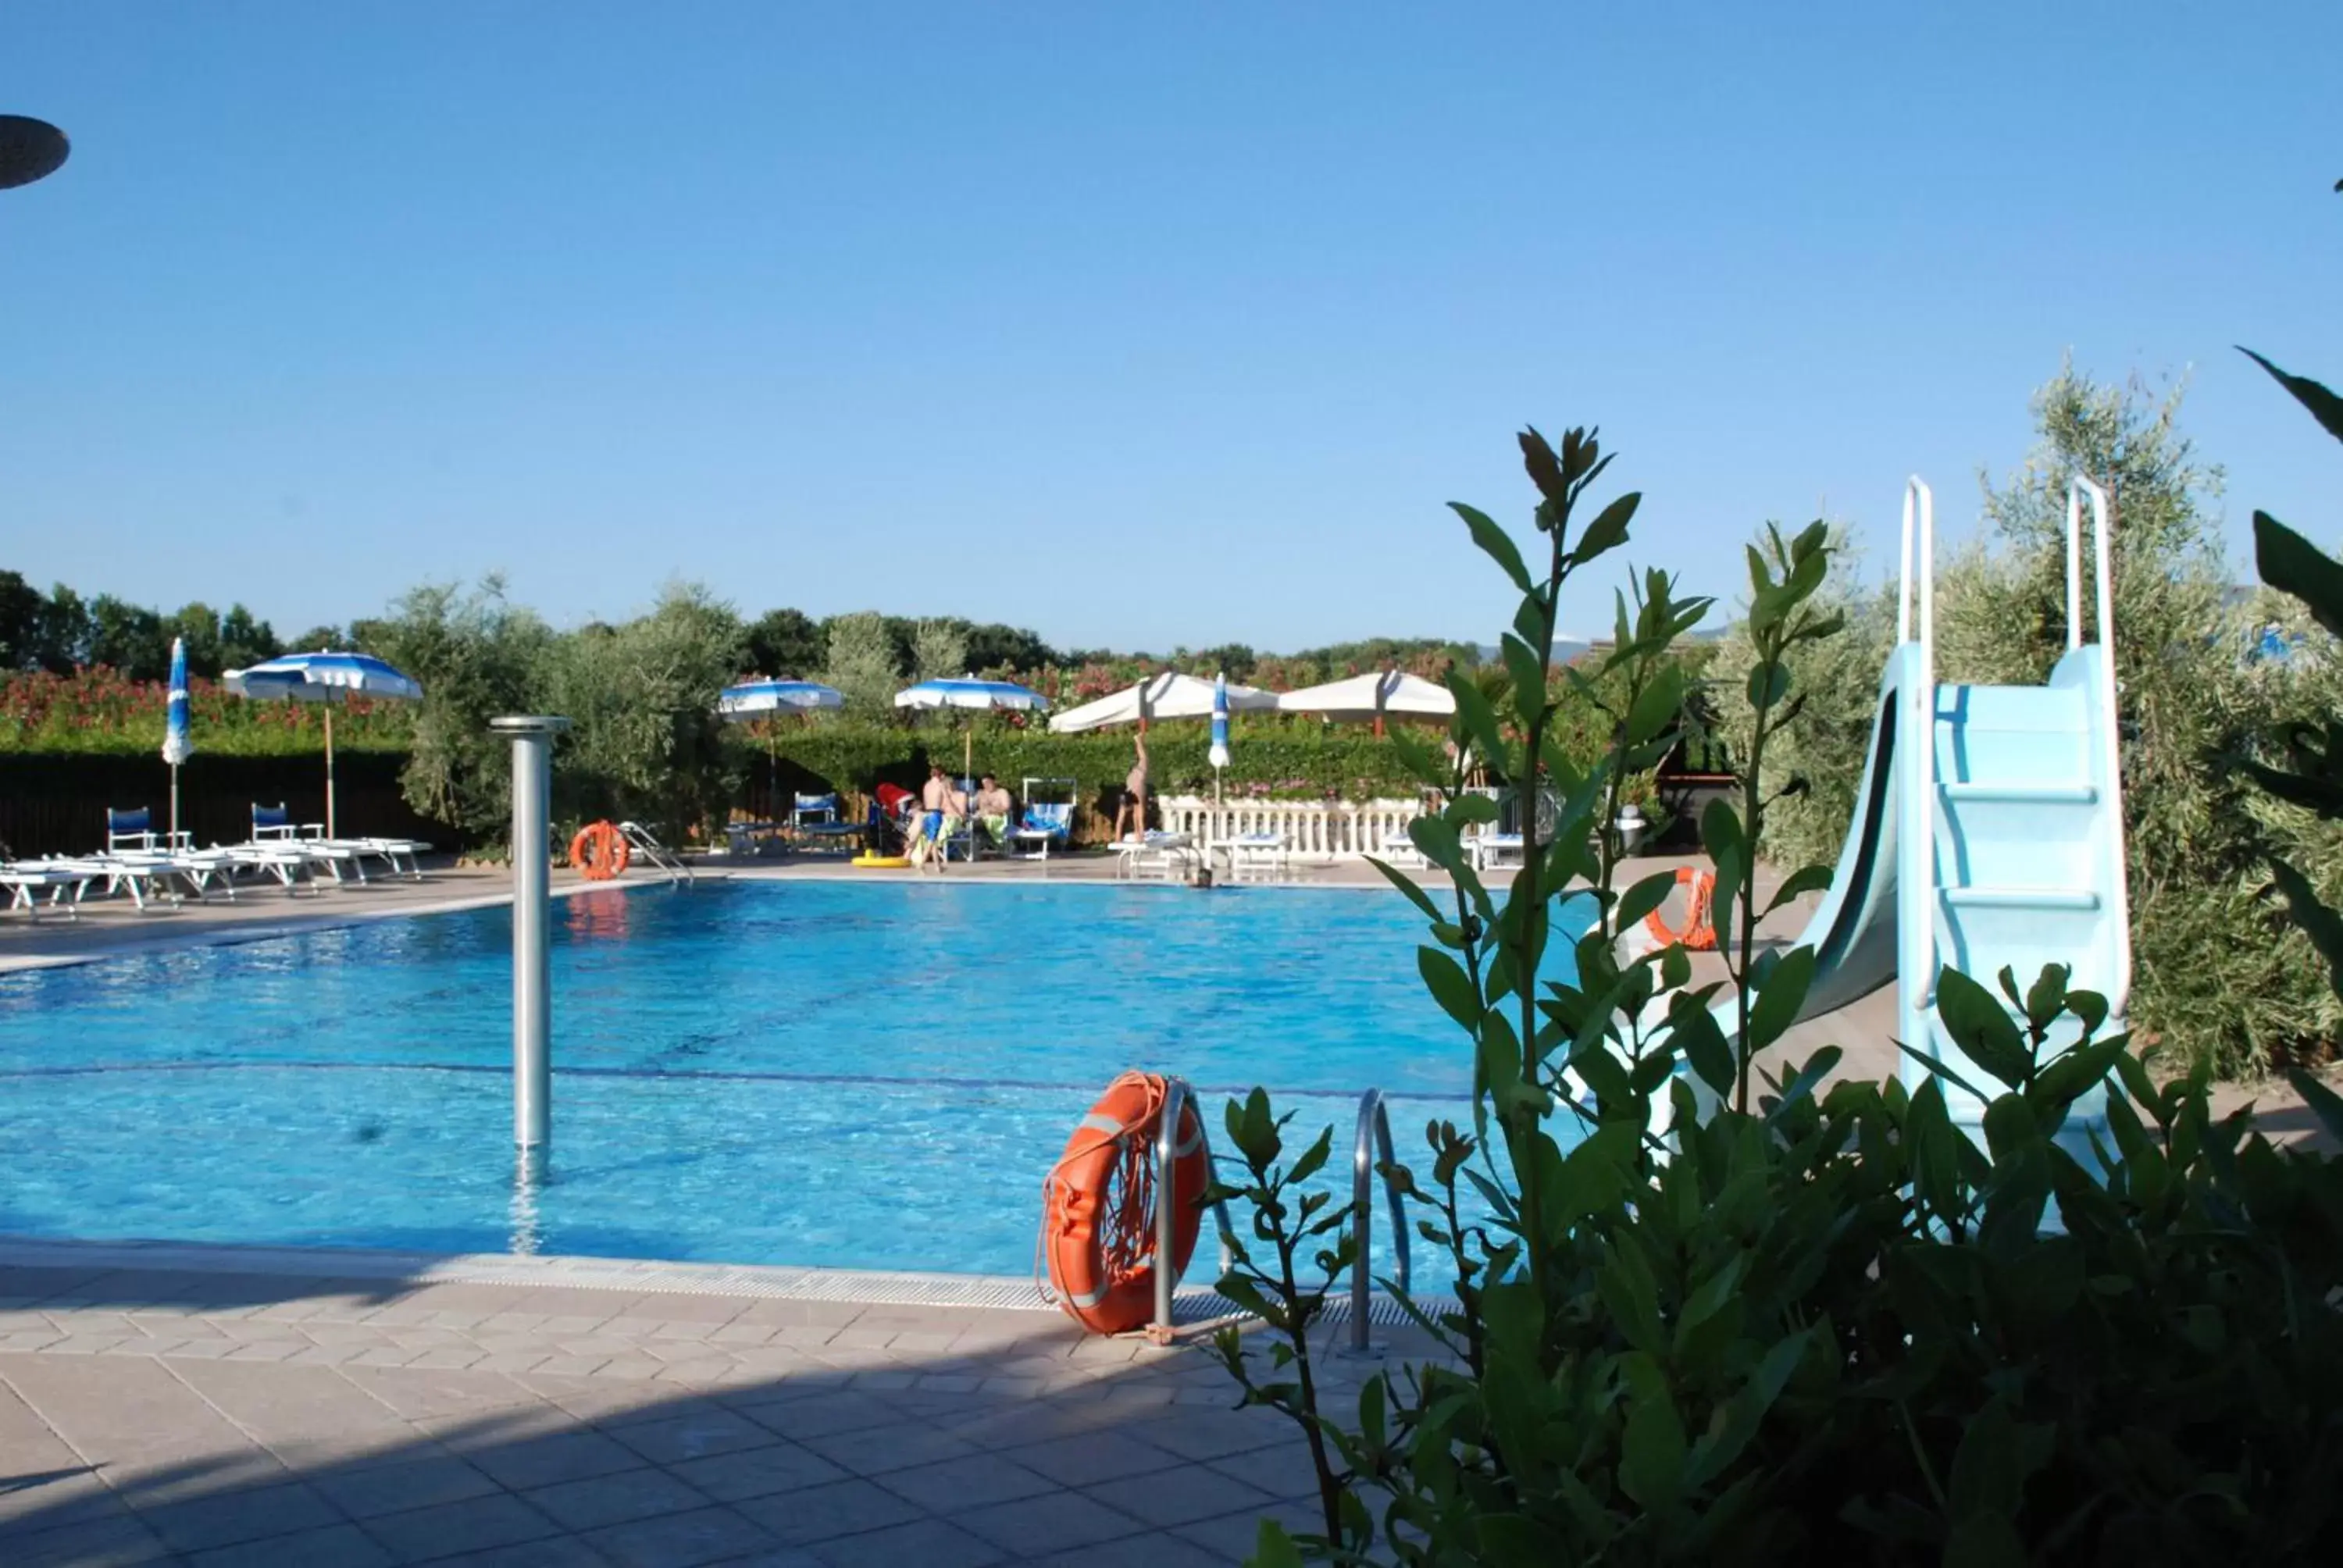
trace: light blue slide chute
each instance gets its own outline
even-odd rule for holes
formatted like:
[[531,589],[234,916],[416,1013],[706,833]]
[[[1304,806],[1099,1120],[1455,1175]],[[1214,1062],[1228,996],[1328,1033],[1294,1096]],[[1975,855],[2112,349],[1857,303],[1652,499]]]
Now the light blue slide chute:
[[[1898,643],[1885,666],[1855,813],[1829,887],[1796,945],[1814,948],[1817,963],[1800,1018],[1827,1014],[1891,983],[1898,986],[1898,1037],[1990,1093],[1995,1083],[1952,1042],[1936,1011],[1938,976],[1951,966],[1994,990],[2006,965],[2027,986],[2046,962],[2069,966],[2071,988],[2100,993],[2110,1008],[2102,1035],[2123,1028],[2132,979],[2105,493],[2087,479],[2070,487],[2067,520],[2066,650],[2043,686],[1938,684],[1933,663],[1933,497],[1917,477],[1906,485]],[[2091,513],[2095,572],[2091,638],[2085,640],[2081,533],[2085,508]],[[1952,1118],[1981,1140],[1982,1101],[1945,1083]],[[2079,1151],[2087,1127],[2103,1120],[2104,1091],[2078,1101],[2068,1128]],[[1903,1056],[1898,1074],[1915,1091],[1933,1075],[1926,1063]],[[1715,1012],[1728,1039],[1737,1032],[1737,1010],[1728,1002]],[[2073,1044],[2078,1027],[2068,1018],[2050,1044]]]

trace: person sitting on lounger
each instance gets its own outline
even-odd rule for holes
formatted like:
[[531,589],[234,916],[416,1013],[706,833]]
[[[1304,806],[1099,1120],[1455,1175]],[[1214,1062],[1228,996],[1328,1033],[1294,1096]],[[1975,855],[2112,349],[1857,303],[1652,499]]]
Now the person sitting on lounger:
[[976,826],[995,849],[1006,849],[1013,804],[1011,795],[1000,785],[996,776],[988,773],[982,776],[971,805]]

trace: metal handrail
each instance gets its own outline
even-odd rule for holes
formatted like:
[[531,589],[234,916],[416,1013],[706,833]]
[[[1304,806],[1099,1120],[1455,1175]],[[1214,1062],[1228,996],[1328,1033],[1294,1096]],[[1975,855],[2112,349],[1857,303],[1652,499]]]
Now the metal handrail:
[[[1176,1167],[1183,1151],[1178,1144],[1178,1128],[1196,1097],[1183,1079],[1169,1076],[1154,1147],[1155,1217],[1154,1316],[1148,1332],[1150,1339],[1158,1344],[1170,1343],[1173,1332],[1177,1213]],[[1220,1252],[1222,1271],[1225,1273],[1232,1261],[1225,1237],[1232,1231],[1225,1202],[1216,1200],[1212,1205],[1223,1238]],[[1214,1160],[1204,1117],[1199,1109],[1195,1114],[1197,1136],[1209,1174]]]
[[[1933,674],[1933,571],[1934,568],[1933,492],[1917,475],[1908,477],[1903,502],[1902,544],[1898,608],[1898,643],[1913,641],[1912,608],[1915,567],[1918,567],[1919,641],[1926,652],[1929,669]],[[1916,517],[1917,523],[1917,559],[1916,564]]]
[[[1916,668],[1905,669],[1894,744],[1911,758],[1911,766],[1899,769],[1897,875],[1903,909],[1911,914],[1899,921],[1898,949],[1899,992],[1907,1038],[1926,1041],[1937,968],[1935,904],[1929,894],[1935,886],[1936,739],[1936,699],[1933,651],[1933,591],[1934,562],[1933,492],[1915,475],[1907,479],[1903,502],[1902,568],[1898,604],[1898,645],[1916,647]],[[1916,638],[1913,620],[1916,574],[1917,580],[1918,627]]]
[[[1396,1163],[1384,1098],[1379,1090],[1370,1089],[1361,1098],[1353,1161],[1353,1203],[1358,1224],[1357,1249],[1352,1265],[1350,1347],[1354,1352],[1364,1352],[1370,1345],[1369,1238],[1372,1231],[1372,1179],[1376,1166],[1372,1152],[1379,1152],[1383,1166]],[[1410,1289],[1411,1265],[1404,1194],[1394,1178],[1386,1174],[1384,1183],[1393,1238],[1395,1283],[1403,1293]]]
[[2080,545],[2082,505],[2087,497],[2092,509],[2096,598],[2094,617],[2098,643],[2108,649],[2111,668],[2113,624],[2108,531],[2108,498],[2105,490],[2091,479],[2077,476],[2070,481],[2066,511],[2066,613],[2068,650],[2082,647]]
[[670,881],[683,886],[696,883],[696,876],[689,865],[681,857],[668,849],[642,825],[630,819],[617,824],[622,836],[653,865],[667,874]]

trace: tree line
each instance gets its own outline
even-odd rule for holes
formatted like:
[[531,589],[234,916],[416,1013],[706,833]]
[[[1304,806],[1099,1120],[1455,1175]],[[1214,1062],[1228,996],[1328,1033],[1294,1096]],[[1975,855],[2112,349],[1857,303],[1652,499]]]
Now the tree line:
[[[276,656],[286,648],[270,625],[236,602],[222,612],[199,600],[169,614],[101,593],[86,598],[72,588],[58,583],[45,596],[14,570],[0,569],[0,672],[45,671],[61,675],[103,665],[138,681],[166,678],[173,639],[184,638],[191,675],[208,678]],[[296,647],[327,646],[306,638],[336,634],[323,628],[296,641]]]
[[[864,611],[820,618],[782,607],[741,624],[740,673],[799,678],[840,674],[856,695],[878,701],[902,678],[980,672],[1029,678],[1045,670],[1096,665],[1158,667],[1224,672],[1233,680],[1250,680],[1267,667],[1312,667],[1332,672],[1446,660],[1470,666],[1480,661],[1476,648],[1443,639],[1378,637],[1271,656],[1242,643],[1173,648],[1169,653],[1055,648],[1031,628],[949,617],[922,618]],[[239,602],[222,612],[199,600],[169,613],[101,593],[87,597],[64,583],[43,594],[16,571],[0,569],[0,673],[43,670],[60,675],[103,666],[137,681],[165,678],[173,638],[184,638],[192,676],[210,678],[289,650],[375,648],[397,614],[314,627],[287,641]],[[611,628],[588,623],[581,634]]]

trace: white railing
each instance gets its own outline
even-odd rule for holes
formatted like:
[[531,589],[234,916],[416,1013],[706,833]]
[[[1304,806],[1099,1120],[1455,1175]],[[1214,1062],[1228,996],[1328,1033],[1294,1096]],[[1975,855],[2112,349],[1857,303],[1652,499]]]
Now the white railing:
[[1162,829],[1185,834],[1201,842],[1221,842],[1256,833],[1282,835],[1289,855],[1299,859],[1336,860],[1386,854],[1391,845],[1405,838],[1407,824],[1424,810],[1420,801],[1402,799],[1376,799],[1366,801],[1231,799],[1219,802],[1197,795],[1157,798]]

